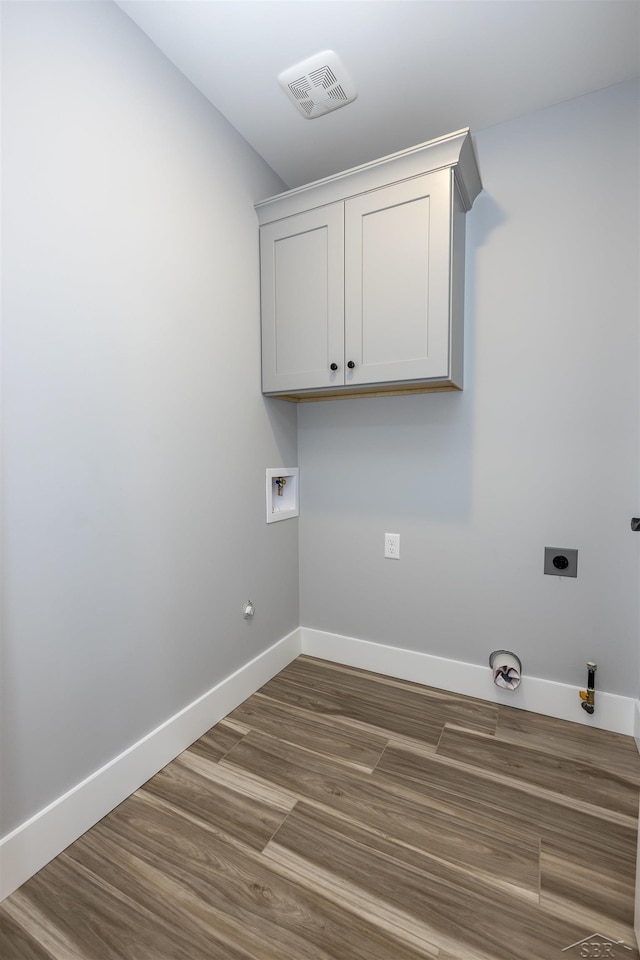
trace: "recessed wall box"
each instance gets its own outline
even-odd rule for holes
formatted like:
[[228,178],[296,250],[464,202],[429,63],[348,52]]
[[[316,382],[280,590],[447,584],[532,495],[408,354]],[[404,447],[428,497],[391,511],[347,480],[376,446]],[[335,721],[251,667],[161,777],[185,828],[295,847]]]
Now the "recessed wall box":
[[266,468],[266,522],[269,523],[299,516],[298,473],[298,467],[281,467],[279,468]]

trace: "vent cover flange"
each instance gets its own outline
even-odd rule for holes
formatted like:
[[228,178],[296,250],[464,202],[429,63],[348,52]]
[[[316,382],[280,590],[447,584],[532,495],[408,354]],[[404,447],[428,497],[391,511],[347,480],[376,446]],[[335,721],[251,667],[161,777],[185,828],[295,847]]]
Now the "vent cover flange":
[[319,53],[285,70],[278,75],[278,80],[284,91],[305,119],[313,119],[346,105],[356,99],[357,93],[355,86],[346,69],[334,51],[328,50]]

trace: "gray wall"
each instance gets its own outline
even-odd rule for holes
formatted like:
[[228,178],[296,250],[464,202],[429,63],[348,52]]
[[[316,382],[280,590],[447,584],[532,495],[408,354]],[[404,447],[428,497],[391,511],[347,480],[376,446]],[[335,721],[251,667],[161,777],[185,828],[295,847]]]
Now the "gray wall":
[[[295,408],[260,395],[258,253],[254,202],[283,188],[263,161],[114,4],[106,3],[3,3],[3,475],[2,832],[11,830],[299,624],[297,569],[297,521],[265,525],[264,468],[296,463]],[[257,604],[254,623],[242,620],[243,602],[249,597]]]
[[[505,647],[518,651],[529,675],[581,685],[586,680],[585,660],[597,660],[599,688],[636,697],[638,690],[638,592],[640,538],[629,531],[629,518],[638,512],[639,481],[638,420],[638,209],[638,84],[629,82],[478,133],[475,144],[485,188],[468,217],[466,308],[466,388],[463,393],[302,404],[299,413],[301,615],[302,625],[478,664],[487,664],[490,650]],[[579,548],[579,575],[577,581],[542,575],[544,545]],[[401,560],[383,560],[384,531],[401,534]]]

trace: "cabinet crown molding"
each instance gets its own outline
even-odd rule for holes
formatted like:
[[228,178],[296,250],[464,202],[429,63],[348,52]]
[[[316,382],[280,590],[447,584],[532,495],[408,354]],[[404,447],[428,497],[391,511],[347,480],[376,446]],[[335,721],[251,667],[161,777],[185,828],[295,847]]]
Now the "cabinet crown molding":
[[426,142],[265,199],[255,205],[258,221],[262,225],[297,213],[303,204],[306,209],[321,206],[383,186],[444,168],[451,168],[465,211],[470,209],[482,186],[469,128],[465,128],[448,135]]

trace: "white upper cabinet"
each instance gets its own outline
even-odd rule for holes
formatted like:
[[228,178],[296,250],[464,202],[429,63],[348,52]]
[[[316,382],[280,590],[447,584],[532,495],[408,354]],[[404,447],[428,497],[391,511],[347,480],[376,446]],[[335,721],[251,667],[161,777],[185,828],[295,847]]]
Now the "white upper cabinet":
[[464,275],[464,216],[481,187],[468,131],[464,131],[263,202],[256,207],[260,221],[263,389],[265,393],[295,400],[462,388],[462,346]]

